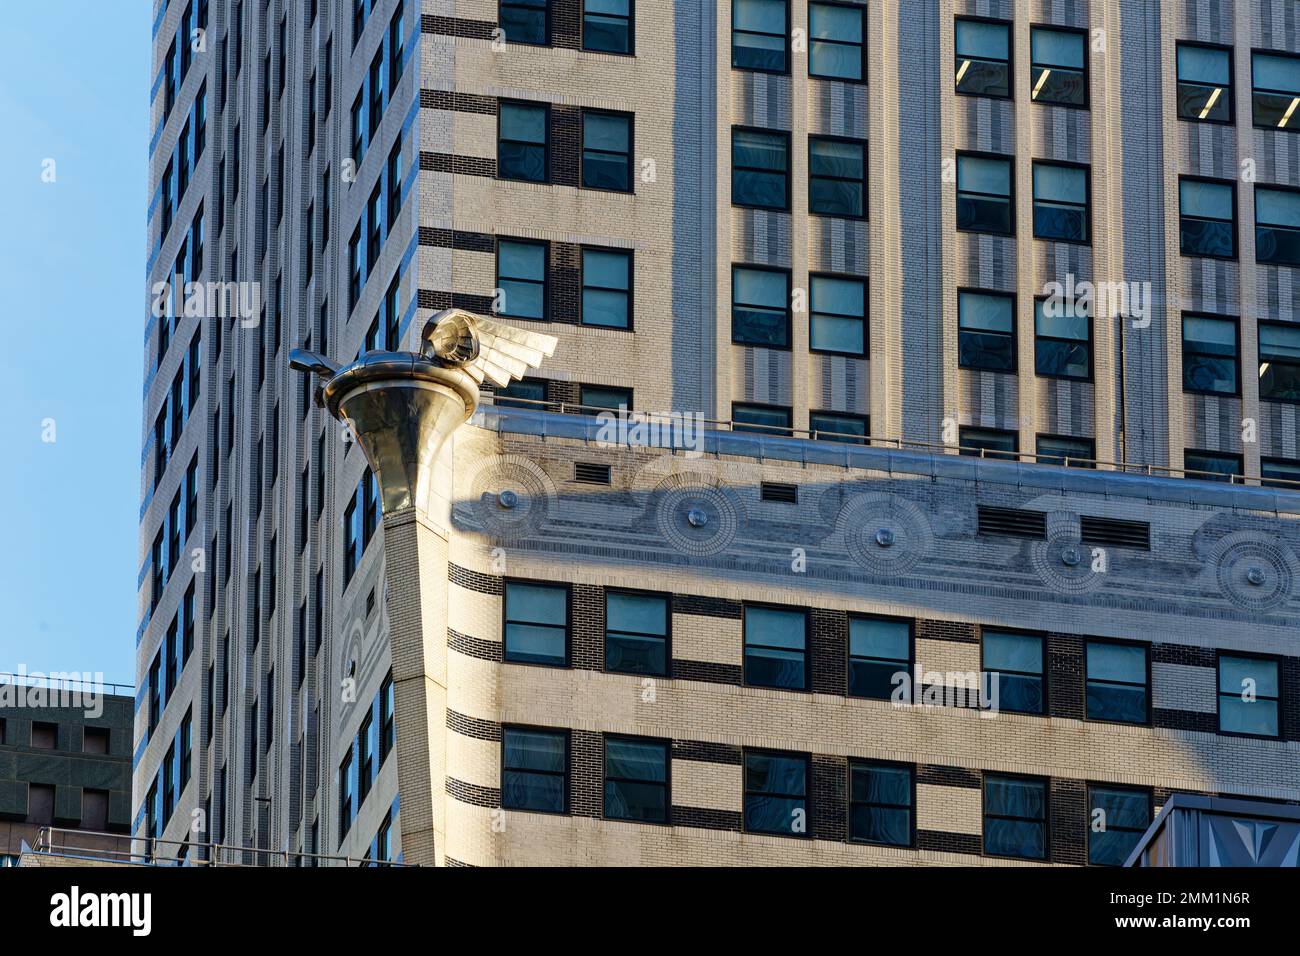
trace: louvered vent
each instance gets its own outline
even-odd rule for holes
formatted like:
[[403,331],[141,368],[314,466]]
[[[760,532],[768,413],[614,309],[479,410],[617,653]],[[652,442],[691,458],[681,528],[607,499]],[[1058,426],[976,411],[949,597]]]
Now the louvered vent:
[[609,465],[605,464],[582,462],[576,462],[574,480],[583,483],[611,485],[611,470]]
[[1081,516],[1081,539],[1083,543],[1108,545],[1150,550],[1150,525],[1146,522],[1086,516]]
[[797,503],[798,497],[798,488],[795,484],[761,482],[761,500],[766,501],[786,503]]
[[978,506],[978,534],[989,536],[1008,536],[1043,539],[1046,533],[1046,513],[1021,509]]

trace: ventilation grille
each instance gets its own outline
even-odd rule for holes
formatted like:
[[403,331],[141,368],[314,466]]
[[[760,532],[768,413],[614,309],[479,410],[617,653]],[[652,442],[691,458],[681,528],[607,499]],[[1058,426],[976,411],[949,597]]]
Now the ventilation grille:
[[1085,516],[1081,516],[1081,539],[1083,543],[1109,545],[1150,550],[1150,524],[1145,522]]
[[1046,537],[1046,513],[1021,509],[978,506],[978,531],[979,535],[1020,537],[1041,539]]
[[798,497],[798,488],[795,484],[761,482],[761,500],[766,501],[786,503],[797,503]]
[[576,462],[574,480],[583,483],[606,485],[611,485],[611,469],[609,465],[605,464],[582,462]]

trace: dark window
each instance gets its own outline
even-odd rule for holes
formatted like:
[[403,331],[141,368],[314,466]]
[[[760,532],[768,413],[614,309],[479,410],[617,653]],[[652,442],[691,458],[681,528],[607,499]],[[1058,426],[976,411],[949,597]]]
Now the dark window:
[[31,726],[31,748],[53,750],[57,748],[57,724],[48,722],[33,722]]
[[733,127],[732,134],[732,204],[737,206],[783,210],[789,210],[789,135],[785,132]]
[[1279,663],[1274,659],[1221,654],[1218,660],[1218,701],[1219,731],[1227,733],[1273,737],[1279,736],[1280,693]]
[[82,804],[80,824],[81,829],[97,833],[106,832],[108,823],[108,808],[109,794],[107,790],[86,788],[82,792]]
[[387,216],[386,231],[390,234],[402,206],[402,179],[403,175],[402,162],[401,141],[400,137],[390,153],[387,169]]
[[910,623],[904,621],[869,618],[849,618],[848,673],[848,696],[890,700],[898,683],[895,679],[896,674],[910,675],[912,668],[912,640]]
[[1292,402],[1300,402],[1300,324],[1260,323],[1258,327],[1259,343],[1259,393],[1261,399]]
[[732,268],[732,341],[739,344],[786,348],[790,345],[790,274],[784,270],[742,266],[737,265]]
[[996,687],[997,707],[1000,711],[1039,714],[1045,713],[1044,642],[1040,636],[985,630],[983,634],[982,657],[982,669],[988,676],[992,687]]
[[567,732],[503,727],[503,760],[501,802],[503,808],[562,814],[567,812],[568,774],[568,737]]
[[548,132],[548,107],[540,104],[501,102],[499,110],[498,174],[500,178],[541,182],[547,181]]
[[866,148],[863,142],[831,138],[809,137],[809,212],[822,215],[861,218],[866,215]]
[[513,382],[507,387],[495,389],[494,398],[494,404],[498,406],[528,408],[538,409],[545,400],[545,385],[543,381],[526,379]]
[[864,356],[867,350],[866,321],[867,300],[866,283],[864,279],[818,275],[812,275],[810,279],[809,347],[811,351]]
[[1265,458],[1261,460],[1261,469],[1262,485],[1266,487],[1282,487],[1300,491],[1300,460],[1273,459]]
[[632,190],[632,153],[633,121],[631,115],[591,111],[584,111],[582,115],[582,160],[581,175],[583,187],[627,192]]
[[1095,468],[1095,447],[1092,439],[1039,434],[1037,438],[1037,463],[1072,467]]
[[583,48],[587,50],[620,54],[630,54],[633,50],[633,37],[632,0],[584,0],[583,11]]
[[32,825],[49,826],[53,824],[55,786],[32,783],[28,783],[28,807],[25,822]]
[[632,254],[631,250],[593,248],[582,248],[582,287],[581,322],[586,325],[628,329],[632,324]]
[[1236,321],[1204,315],[1184,314],[1182,329],[1183,371],[1183,389],[1187,392],[1232,395],[1238,394],[1238,330]]
[[1010,25],[1003,22],[959,18],[955,21],[956,89],[959,93],[1006,98],[1011,97],[1010,78]]
[[958,291],[959,365],[964,368],[1001,372],[1014,372],[1017,366],[1015,331],[1015,299],[1010,295],[969,291]]
[[747,832],[794,836],[808,836],[808,758],[802,755],[761,751],[746,751],[744,755],[744,825]]
[[1034,27],[1031,31],[1031,97],[1035,102],[1083,106],[1088,104],[1088,84],[1085,35],[1079,31]]
[[1184,471],[1194,473],[1184,476],[1200,480],[1230,483],[1235,481],[1235,477],[1243,474],[1242,456],[1236,454],[1187,449],[1184,454]]
[[814,2],[809,4],[809,76],[850,81],[865,81],[866,75],[864,36],[865,30],[865,8],[843,4]]
[[1035,371],[1039,376],[1089,380],[1092,375],[1091,320],[1089,311],[1076,301],[1063,301],[1051,297],[1035,300]]
[[618,819],[652,823],[667,823],[669,812],[669,748],[666,742],[647,739],[609,736],[604,739],[604,816],[608,819]]
[[732,0],[732,67],[740,69],[780,73],[787,71],[788,0]]
[[1177,78],[1177,112],[1179,117],[1187,120],[1231,123],[1233,118],[1232,53],[1230,48],[1184,43],[1178,43],[1176,50]]
[[1257,52],[1252,54],[1253,78],[1253,122],[1256,127],[1294,130],[1300,127],[1300,116],[1296,115],[1300,97],[1300,57],[1272,52]]
[[568,590],[565,586],[514,582],[508,582],[505,588],[505,634],[504,657],[506,661],[566,666],[568,659]]
[[357,801],[359,806],[364,802],[370,790],[373,780],[374,768],[373,727],[373,713],[368,711],[362,721],[356,737],[358,780],[358,794]]
[[960,154],[957,158],[957,204],[956,225],[959,230],[1006,235],[1013,234],[1012,199],[1012,163],[1011,159]]
[[1179,183],[1180,205],[1180,248],[1183,255],[1231,258],[1236,257],[1235,236],[1236,197],[1233,183],[1181,177]]
[[550,41],[548,0],[499,0],[499,24],[508,42],[532,45],[547,45]]
[[354,575],[362,554],[362,535],[360,523],[362,517],[357,506],[357,501],[355,497],[348,502],[343,519],[344,541],[344,583],[346,587]]
[[959,428],[959,438],[960,454],[975,457],[1014,459],[1018,458],[1018,434],[1011,431],[966,427]]
[[810,412],[809,428],[812,438],[816,440],[864,444],[869,433],[869,421],[866,416],[829,412]]
[[769,435],[791,436],[791,409],[786,407],[732,403],[731,430],[735,432],[752,432]]
[[339,805],[339,830],[341,843],[350,828],[354,811],[354,795],[355,777],[352,766],[353,762],[352,751],[350,747],[342,760],[338,773]]
[[1046,859],[1048,847],[1047,834],[1048,803],[1046,782],[1039,780],[988,775],[984,783],[984,850],[988,855],[1037,859]]
[[1151,799],[1148,791],[1106,786],[1088,786],[1089,823],[1088,846],[1088,862],[1093,865],[1122,866],[1151,822]]
[[606,603],[605,666],[607,671],[615,672],[667,676],[669,655],[668,649],[669,615],[668,600],[665,596],[615,591],[606,591]]
[[631,409],[633,405],[631,389],[616,387],[581,385],[579,403],[586,409],[601,409],[615,411],[621,409]]
[[404,4],[399,0],[389,25],[389,74],[390,96],[397,86],[403,74],[404,62]]
[[1291,266],[1300,266],[1300,191],[1257,186],[1255,192],[1256,208],[1256,258],[1258,262]]
[[108,728],[88,727],[83,729],[83,753],[90,754],[109,754],[109,748],[110,732]]
[[545,243],[502,239],[497,244],[497,289],[500,304],[495,314],[537,320],[546,319],[547,279],[547,247]]
[[1148,723],[1148,676],[1147,649],[1144,645],[1089,641],[1086,645],[1086,698],[1088,719],[1141,724]]
[[380,703],[380,766],[395,747],[395,702],[393,678],[391,672],[385,679],[381,687],[379,699]]
[[355,165],[359,168],[364,158],[366,146],[364,115],[364,91],[359,91],[351,108],[350,115],[352,150],[352,157],[355,161]]
[[1035,161],[1032,168],[1034,202],[1033,207],[1034,234],[1036,238],[1085,243],[1090,241],[1090,217],[1088,171],[1081,167]]
[[807,615],[804,610],[756,606],[746,606],[744,610],[744,680],[747,685],[799,690],[807,690]]
[[898,846],[911,846],[914,841],[914,796],[913,773],[909,767],[888,764],[849,762],[849,839],[853,841]]
[[368,115],[370,140],[373,141],[381,123],[384,105],[384,91],[383,87],[384,73],[383,50],[381,45],[370,66]]

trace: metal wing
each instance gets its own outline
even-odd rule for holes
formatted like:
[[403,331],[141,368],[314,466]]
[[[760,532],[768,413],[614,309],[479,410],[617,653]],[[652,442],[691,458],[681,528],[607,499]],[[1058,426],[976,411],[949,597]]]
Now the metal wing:
[[444,361],[462,368],[480,384],[486,378],[498,387],[504,387],[514,380],[522,379],[529,370],[539,367],[544,359],[553,355],[558,342],[556,337],[517,328],[457,309],[449,309],[434,316],[426,323],[423,338],[426,347]]

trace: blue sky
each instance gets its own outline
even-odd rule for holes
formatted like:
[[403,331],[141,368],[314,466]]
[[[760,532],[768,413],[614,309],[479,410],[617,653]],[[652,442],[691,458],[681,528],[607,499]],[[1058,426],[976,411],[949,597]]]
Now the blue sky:
[[[102,671],[107,681],[132,682],[135,633],[143,324],[146,306],[144,269],[151,12],[149,0],[47,0],[37,3],[7,3],[0,39],[0,284],[4,332],[0,349],[0,529],[0,669]],[[42,442],[43,420],[55,421],[55,442]],[[43,162],[54,159],[55,182],[42,182]]]

